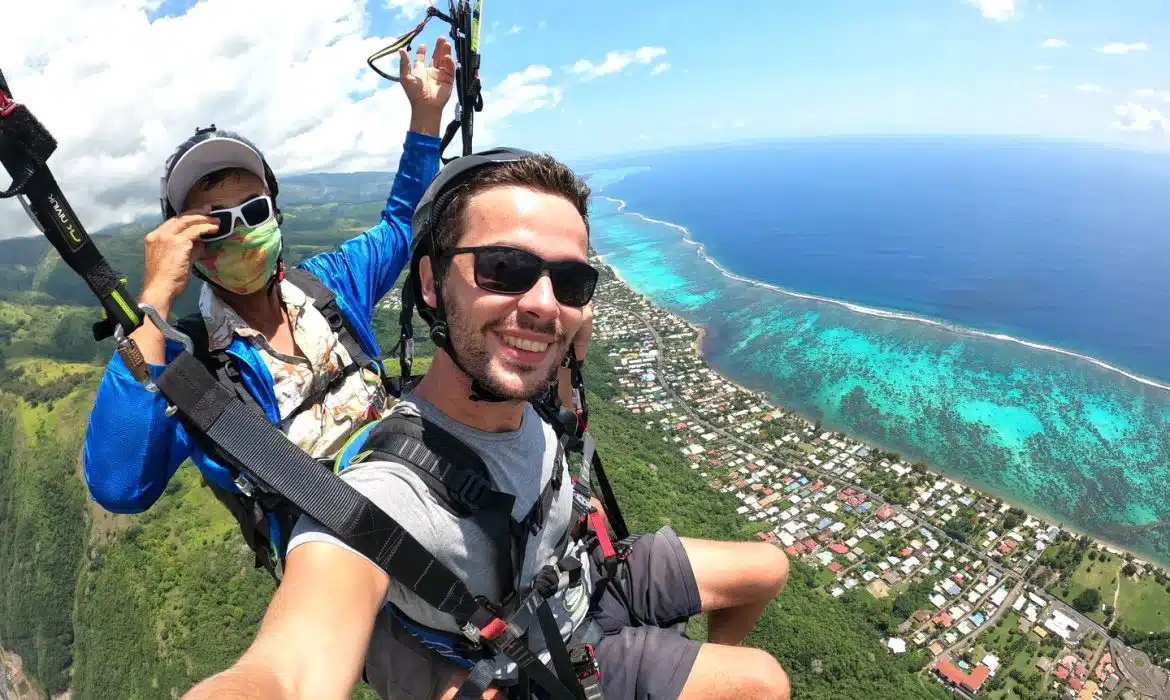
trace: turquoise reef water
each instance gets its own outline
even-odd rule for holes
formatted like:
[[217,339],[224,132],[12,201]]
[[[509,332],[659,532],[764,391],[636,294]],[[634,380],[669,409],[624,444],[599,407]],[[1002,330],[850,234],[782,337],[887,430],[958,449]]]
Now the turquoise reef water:
[[1170,564],[1170,391],[1165,386],[1068,353],[897,314],[881,313],[827,299],[803,296],[730,275],[677,225],[644,217],[602,194],[594,199],[593,245],[630,285],[656,303],[707,329],[702,351],[713,367],[736,381],[769,394],[775,401],[823,424],[929,464],[948,475],[1019,504],[1054,521]]

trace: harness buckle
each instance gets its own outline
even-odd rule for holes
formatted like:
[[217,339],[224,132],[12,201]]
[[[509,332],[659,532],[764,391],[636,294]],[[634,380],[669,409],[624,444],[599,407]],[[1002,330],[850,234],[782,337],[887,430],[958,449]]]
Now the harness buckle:
[[255,489],[251,482],[242,474],[238,474],[233,481],[233,482],[246,497],[254,497]]
[[15,110],[18,105],[4,89],[0,88],[0,117],[7,117]]
[[601,674],[594,648],[592,644],[582,644],[569,649],[570,662],[579,681],[599,680]]

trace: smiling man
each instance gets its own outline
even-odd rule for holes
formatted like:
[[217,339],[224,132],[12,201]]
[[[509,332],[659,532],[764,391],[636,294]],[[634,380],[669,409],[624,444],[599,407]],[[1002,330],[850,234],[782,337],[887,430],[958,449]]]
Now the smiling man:
[[[584,358],[592,328],[592,297],[599,273],[588,262],[588,187],[555,159],[505,148],[457,159],[438,174],[416,210],[410,286],[439,349],[425,376],[384,421],[358,438],[338,457],[342,478],[388,514],[476,594],[493,603],[519,599],[538,587],[545,602],[528,628],[526,644],[542,660],[555,666],[557,649],[586,652],[573,658],[572,680],[584,674],[609,698],[788,698],[788,679],[776,660],[763,651],[738,646],[785,582],[788,563],[780,549],[763,543],[721,543],[681,538],[667,526],[628,545],[614,578],[603,578],[555,430],[528,401],[546,390],[570,348]],[[411,586],[432,564],[416,560],[412,578],[395,579],[312,520],[302,518],[291,541],[287,575],[267,612],[257,639],[236,665],[193,690],[188,698],[345,698],[363,673],[382,698],[453,698],[470,667],[476,678],[492,680],[483,697],[529,699],[515,664],[489,653],[449,614],[427,604]],[[465,513],[448,489],[450,471],[473,461],[481,463],[496,497],[475,502],[488,513]],[[709,613],[709,644],[689,639],[670,628],[699,613]],[[406,451],[383,426],[406,420],[420,426],[419,444]],[[519,527],[504,527],[505,545],[486,526],[494,513]],[[435,450],[446,441],[448,452],[429,462],[421,446]],[[564,644],[545,643],[559,633]]]

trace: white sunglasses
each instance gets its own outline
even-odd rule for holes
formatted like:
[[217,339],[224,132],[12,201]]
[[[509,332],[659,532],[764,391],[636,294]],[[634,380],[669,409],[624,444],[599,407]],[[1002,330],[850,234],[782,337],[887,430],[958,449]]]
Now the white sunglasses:
[[267,195],[260,195],[235,207],[216,210],[211,211],[208,215],[219,220],[219,228],[216,233],[204,235],[199,238],[204,242],[213,242],[229,238],[235,230],[237,220],[247,227],[255,227],[267,222],[275,216],[275,210],[271,197]]

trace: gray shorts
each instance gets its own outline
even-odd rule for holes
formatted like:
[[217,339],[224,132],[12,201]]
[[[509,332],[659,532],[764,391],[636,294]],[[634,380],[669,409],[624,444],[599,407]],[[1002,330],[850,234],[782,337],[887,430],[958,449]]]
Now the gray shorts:
[[696,581],[686,553],[678,536],[669,526],[655,532],[642,536],[635,543],[617,582],[602,595],[596,619],[605,635],[595,649],[601,673],[603,693],[606,698],[649,700],[669,700],[679,697],[703,643],[685,637],[680,630],[670,628],[701,612],[701,603]]

